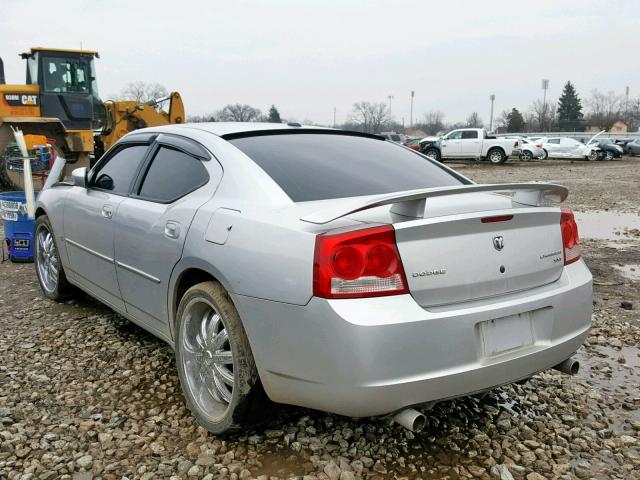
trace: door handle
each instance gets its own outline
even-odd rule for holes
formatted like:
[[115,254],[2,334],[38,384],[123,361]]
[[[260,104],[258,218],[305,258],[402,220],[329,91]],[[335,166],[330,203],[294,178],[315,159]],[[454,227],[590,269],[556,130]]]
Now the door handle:
[[165,225],[164,234],[168,237],[176,239],[180,236],[180,225],[178,222],[172,221],[168,221]]
[[101,213],[104,218],[111,219],[113,216],[113,207],[110,205],[107,204],[103,205]]

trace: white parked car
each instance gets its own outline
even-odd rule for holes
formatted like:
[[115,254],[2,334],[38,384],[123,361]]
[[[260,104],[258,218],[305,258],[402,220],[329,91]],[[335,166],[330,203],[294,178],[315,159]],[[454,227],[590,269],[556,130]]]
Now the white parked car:
[[544,137],[539,140],[545,152],[543,159],[547,158],[570,159],[578,159],[597,160],[600,155],[601,149],[593,144],[594,139],[603,132],[600,132],[585,143],[579,141],[568,137]]
[[494,164],[504,163],[511,156],[519,156],[521,152],[519,148],[519,140],[500,138],[489,135],[485,129],[477,128],[456,129],[441,137],[427,137],[421,140],[421,150],[426,156],[436,160],[442,160],[450,158],[466,158],[485,159]]
[[519,140],[520,144],[520,148],[521,152],[519,158],[524,161],[529,161],[533,159],[541,159],[545,158],[546,154],[542,147],[542,144],[538,141],[533,141],[535,139],[516,136],[504,136],[503,138],[511,139],[515,139]]

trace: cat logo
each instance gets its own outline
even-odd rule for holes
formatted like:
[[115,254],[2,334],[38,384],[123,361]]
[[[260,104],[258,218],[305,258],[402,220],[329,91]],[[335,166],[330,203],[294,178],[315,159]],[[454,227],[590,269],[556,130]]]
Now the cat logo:
[[33,106],[37,105],[37,100],[38,96],[36,95],[26,95],[26,94],[21,96],[21,101],[22,105],[28,105]]

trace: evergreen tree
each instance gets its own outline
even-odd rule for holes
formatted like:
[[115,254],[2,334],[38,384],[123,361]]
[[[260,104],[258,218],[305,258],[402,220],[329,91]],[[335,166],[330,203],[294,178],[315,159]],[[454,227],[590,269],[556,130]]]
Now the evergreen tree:
[[565,85],[561,96],[559,99],[557,112],[559,125],[560,130],[576,130],[581,124],[581,120],[583,116],[582,111],[582,107],[580,99],[577,94],[574,86],[569,80]]
[[517,108],[513,107],[511,112],[507,116],[507,131],[510,133],[514,133],[523,132],[525,127],[525,123],[524,119],[522,115]]
[[269,110],[268,117],[268,122],[271,123],[282,123],[280,115],[278,110],[275,106],[273,104]]

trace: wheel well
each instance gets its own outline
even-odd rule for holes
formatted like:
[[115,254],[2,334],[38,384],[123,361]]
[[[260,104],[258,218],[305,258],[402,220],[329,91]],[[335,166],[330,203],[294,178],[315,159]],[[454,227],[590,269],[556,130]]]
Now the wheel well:
[[488,156],[492,151],[497,150],[501,151],[502,153],[506,155],[506,153],[504,149],[502,147],[498,146],[493,146],[495,147],[492,147],[488,150],[487,155]]
[[36,209],[35,216],[36,220],[39,217],[43,215],[46,215],[46,211],[41,207],[39,207]]
[[215,277],[209,273],[201,269],[195,268],[190,268],[183,272],[177,282],[174,291],[173,316],[175,317],[180,302],[187,290],[196,284],[208,281],[218,281]]

